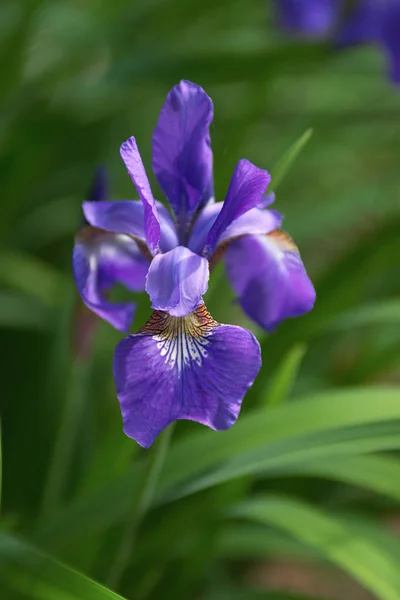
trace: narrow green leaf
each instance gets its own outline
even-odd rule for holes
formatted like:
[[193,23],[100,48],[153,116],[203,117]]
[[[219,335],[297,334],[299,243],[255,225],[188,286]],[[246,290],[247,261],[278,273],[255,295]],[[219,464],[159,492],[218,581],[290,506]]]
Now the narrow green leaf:
[[0,283],[5,284],[15,289],[18,289],[39,299],[47,306],[52,306],[58,303],[65,293],[69,281],[58,271],[46,263],[34,257],[20,253],[9,251],[0,253]]
[[[332,467],[332,477],[348,481],[349,471],[344,468],[341,475],[340,466],[350,456],[379,451],[396,449],[400,448],[400,423],[391,424],[382,431],[379,426],[373,426],[355,429],[351,428],[326,433],[322,435],[311,435],[294,440],[271,445],[267,448],[263,448],[245,453],[215,468],[210,472],[195,478],[191,481],[178,487],[165,497],[169,500],[186,496],[194,493],[246,475],[270,475],[274,476],[295,474],[302,475],[312,474],[314,463],[320,460],[326,463],[339,463],[335,471]],[[397,486],[387,486],[378,478],[367,481],[362,476],[355,480],[360,485],[381,493],[383,487],[387,493],[393,492],[396,499],[399,493]],[[392,473],[398,470],[387,468]]]
[[329,326],[329,330],[338,331],[348,330],[349,328],[363,326],[380,325],[384,324],[393,325],[398,325],[400,322],[400,302],[397,300],[387,300],[367,305],[363,305],[352,310],[350,310],[338,315]]
[[42,331],[49,330],[51,326],[54,322],[52,313],[47,306],[37,299],[13,290],[0,290],[0,327],[15,329]]
[[87,600],[119,600],[123,598],[65,565],[44,554],[39,550],[24,542],[5,533],[0,533],[0,587],[2,591],[2,597],[12,600],[22,597],[26,600],[75,600],[79,598]]
[[285,176],[290,168],[312,136],[313,130],[310,128],[303,133],[301,137],[292,144],[292,145],[276,164],[272,170],[272,188],[275,193],[277,189],[282,182]]
[[305,560],[309,559],[314,562],[318,558],[318,554],[310,548],[304,548],[304,546],[284,532],[269,528],[267,532],[255,523],[230,523],[221,530],[216,547],[217,556],[222,559],[237,560],[250,560],[276,558],[293,559],[293,558]]
[[16,244],[24,249],[35,250],[47,244],[53,243],[63,237],[72,239],[76,231],[80,216],[80,208],[75,197],[64,197],[57,198],[37,207],[22,220],[17,225],[13,236]]
[[137,505],[132,507],[132,513],[129,517],[123,536],[116,555],[111,562],[110,571],[107,580],[108,584],[117,589],[130,560],[132,552],[135,546],[137,532],[140,523],[149,509],[151,505],[160,474],[162,470],[169,447],[175,423],[171,423],[162,433],[157,441],[152,453],[149,458],[147,473],[140,491]]
[[400,596],[400,573],[398,567],[398,557],[364,533],[353,528],[350,523],[328,514],[311,506],[296,500],[287,498],[270,496],[254,498],[236,507],[231,514],[234,516],[271,526],[288,533],[306,546],[317,550],[320,555],[350,574],[368,589],[382,600],[397,600]]
[[[320,393],[312,397],[269,409],[263,408],[240,418],[237,424],[228,431],[218,433],[198,428],[198,432],[174,443],[168,454],[155,496],[155,503],[170,499],[173,492],[182,494],[226,480],[225,468],[231,471],[229,478],[248,472],[249,459],[253,459],[252,472],[260,472],[268,468],[277,470],[289,464],[315,456],[328,446],[331,453],[373,452],[381,449],[398,447],[400,440],[400,391],[396,389],[371,387]],[[46,521],[38,523],[34,537],[42,544],[62,546],[72,540],[109,526],[126,518],[131,509],[134,497],[145,474],[145,463],[139,462],[130,471],[94,492],[77,499],[69,505],[47,517]]]
[[[220,463],[250,451],[267,448],[274,443],[289,442],[298,437],[350,427],[384,422],[393,419],[400,419],[400,390],[396,389],[368,387],[350,390],[328,391],[270,409],[262,408],[242,417],[234,427],[227,431],[217,433],[203,429],[196,434],[175,443],[170,450],[163,473],[160,479],[160,492],[192,478],[197,474],[213,468]],[[284,446],[281,451],[287,451]]]
[[[394,458],[373,455],[365,456],[350,455],[343,458],[337,456],[334,460],[323,458],[316,458],[309,462],[304,462],[298,467],[302,474],[335,479],[385,495],[400,502],[400,461]],[[293,468],[288,470],[293,474]]]
[[295,344],[289,351],[276,371],[272,383],[266,396],[266,404],[270,406],[276,406],[285,400],[289,395],[297,376],[300,365],[306,351],[306,346],[303,344]]
[[90,372],[90,362],[75,361],[70,366],[61,421],[57,435],[51,458],[47,480],[44,486],[42,505],[42,512],[45,515],[61,502],[66,482],[66,473],[68,473],[81,417],[87,393],[87,389]]

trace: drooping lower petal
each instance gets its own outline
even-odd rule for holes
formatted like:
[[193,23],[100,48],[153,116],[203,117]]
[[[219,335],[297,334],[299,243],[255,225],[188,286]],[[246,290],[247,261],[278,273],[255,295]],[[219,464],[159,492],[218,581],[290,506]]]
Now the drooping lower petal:
[[314,38],[324,37],[332,29],[339,15],[339,11],[343,0],[276,0],[275,2],[279,23],[286,32],[291,34]]
[[144,210],[144,229],[147,243],[150,250],[153,254],[157,253],[160,237],[160,225],[158,217],[156,204],[153,196],[144,166],[142,162],[135,138],[131,137],[121,145],[120,153],[130,176],[135,186],[143,204]]
[[278,324],[286,318],[299,316],[311,310],[315,300],[315,291],[312,283],[308,276],[296,247],[288,235],[281,231],[277,231],[265,236],[247,236],[233,241],[226,253],[226,264],[228,276],[242,306],[246,314],[259,325],[268,331],[274,330]]
[[153,170],[159,183],[176,215],[179,223],[183,219],[187,223],[199,204],[204,205],[213,194],[212,167],[212,155],[209,131],[209,127],[213,117],[213,106],[211,100],[201,87],[188,81],[182,81],[169,92],[165,103],[161,111],[153,137]]
[[240,327],[221,325],[214,321],[202,304],[191,314],[182,318],[174,318],[163,312],[155,312],[146,325],[140,332],[121,341],[116,348],[114,359],[114,374],[118,398],[120,402],[125,433],[144,447],[149,447],[160,432],[172,422],[179,419],[194,420],[215,430],[226,430],[234,424],[238,417],[244,395],[255,379],[261,366],[260,347],[252,333]]
[[229,225],[234,221],[251,209],[256,207],[260,204],[270,182],[271,178],[268,172],[255,166],[249,160],[243,159],[238,162],[233,174],[227,194],[221,210],[217,217],[208,234],[206,246],[204,252],[206,256],[211,256],[215,250],[219,240]]
[[192,252],[187,247],[179,246],[166,253],[157,255],[152,261],[147,275],[146,288],[154,309],[165,311],[174,316],[179,317],[185,316],[192,312],[199,304],[208,287],[209,271],[207,259]]
[[144,289],[146,276],[149,263],[143,256],[134,240],[124,235],[105,232],[87,226],[76,236],[73,254],[73,267],[76,284],[81,297],[86,306],[121,331],[128,331],[134,312],[134,303],[113,303],[108,300],[105,295],[115,283],[120,283],[133,291],[140,291]]

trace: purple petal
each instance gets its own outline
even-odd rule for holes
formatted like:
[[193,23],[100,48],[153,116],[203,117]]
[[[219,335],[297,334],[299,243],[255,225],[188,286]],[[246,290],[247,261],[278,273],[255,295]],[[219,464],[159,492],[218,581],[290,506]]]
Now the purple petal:
[[213,106],[211,100],[201,87],[188,81],[182,81],[169,92],[165,103],[160,113],[159,119],[153,135],[153,170],[160,185],[180,222],[187,223],[198,205],[204,205],[213,194],[212,169],[212,153],[210,144],[209,127],[213,117]]
[[338,44],[345,45],[353,45],[371,42],[378,39],[379,35],[381,15],[380,6],[383,2],[372,0],[363,0],[356,5],[355,9],[339,30],[336,36],[335,40]]
[[274,192],[270,192],[272,193],[265,194],[261,200],[260,204],[259,202],[258,208],[267,208],[272,204],[274,203],[276,197]]
[[[220,237],[219,243],[239,236],[251,234],[266,234],[281,226],[283,218],[276,210],[262,210],[258,208],[250,209],[250,210],[231,223]],[[207,241],[208,234],[222,208],[223,203],[216,203],[205,208],[196,221],[192,230],[188,245],[189,248],[194,252],[201,254]]]
[[277,231],[267,236],[251,236],[243,237],[232,242],[226,253],[227,274],[246,314],[259,325],[268,331],[274,330],[277,325],[286,318],[299,316],[311,310],[315,300],[315,290],[307,274],[297,249],[290,238],[283,232]]
[[99,231],[87,226],[76,237],[73,255],[73,269],[77,287],[83,301],[88,307],[119,330],[128,331],[134,312],[134,303],[113,303],[108,301],[103,294],[116,283],[121,283],[134,292],[144,290],[146,276],[149,264],[139,250],[135,241],[127,236]]
[[146,240],[149,248],[153,254],[157,253],[160,236],[160,224],[158,218],[156,205],[144,167],[136,143],[135,138],[131,137],[121,145],[120,152],[122,158],[144,206],[144,227]]
[[183,318],[174,318],[162,312],[155,312],[141,332],[122,340],[116,348],[114,359],[114,374],[118,398],[120,402],[125,433],[144,447],[149,447],[160,432],[175,420],[184,419],[196,421],[215,430],[225,430],[232,426],[238,418],[242,400],[248,388],[252,385],[261,365],[260,347],[252,333],[239,327],[219,325],[211,317],[202,304],[191,314]]
[[275,210],[262,210],[258,208],[254,208],[245,213],[233,222],[224,232],[221,236],[219,241],[221,242],[245,235],[254,234],[252,235],[263,234],[267,234],[278,228],[282,224],[283,216]]
[[268,172],[255,166],[249,160],[243,159],[238,162],[233,174],[225,201],[224,201],[222,209],[214,223],[208,235],[205,253],[208,257],[212,255],[216,247],[221,236],[230,224],[251,209],[257,207],[260,203],[271,180],[271,178]]
[[339,15],[339,11],[343,0],[275,0],[278,21],[283,29],[290,34],[301,35],[306,37],[317,38],[325,36],[333,27]]
[[389,0],[386,6],[381,8],[382,13],[381,20],[380,39],[386,51],[389,62],[389,72],[391,80],[395,83],[400,84],[400,4],[399,0]]
[[105,201],[108,196],[108,181],[107,172],[104,167],[98,167],[96,170],[94,179],[88,198],[88,200],[92,202]]
[[352,45],[366,43],[376,43],[383,46],[388,57],[390,77],[396,83],[400,83],[400,4],[399,0],[363,0],[355,9],[338,33],[336,37],[336,42],[341,45]]
[[179,246],[164,254],[157,255],[151,262],[146,282],[146,290],[151,300],[153,309],[165,311],[176,317],[183,317],[192,312],[199,304],[208,287],[209,271],[207,259],[192,252],[187,247]]
[[[144,219],[145,209],[140,201],[130,201],[95,202],[83,202],[83,209],[85,217],[90,224],[94,227],[108,231],[130,235],[139,240],[146,241],[144,226]],[[178,244],[178,240],[175,226],[167,209],[159,203],[156,203],[161,227],[161,232],[160,247],[162,251],[166,251],[174,247]]]
[[200,254],[203,250],[206,243],[209,232],[221,210],[223,205],[222,201],[207,206],[203,209],[193,225],[189,239],[188,246],[192,251]]

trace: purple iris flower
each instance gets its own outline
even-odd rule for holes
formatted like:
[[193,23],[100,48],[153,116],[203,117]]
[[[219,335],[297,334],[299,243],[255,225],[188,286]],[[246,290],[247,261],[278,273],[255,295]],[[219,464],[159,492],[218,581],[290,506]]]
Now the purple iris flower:
[[334,41],[341,46],[374,43],[383,48],[388,59],[390,77],[396,83],[400,83],[400,0],[359,0],[350,14],[341,18],[345,4],[343,0],[275,0],[278,21],[281,27],[289,34],[310,38],[326,38],[332,32]]
[[375,43],[384,49],[389,65],[389,75],[393,82],[400,84],[400,0],[361,0],[357,5],[355,9],[340,29],[336,39],[339,44],[348,45],[371,43]]
[[287,33],[303,37],[314,38],[323,38],[331,31],[336,21],[339,10],[342,4],[342,0],[275,0],[278,21],[280,25]]
[[121,155],[141,201],[111,201],[84,202],[83,209],[88,224],[76,237],[73,260],[76,283],[82,298],[88,307],[122,331],[128,331],[134,312],[134,304],[114,304],[105,295],[114,283],[121,283],[133,291],[147,289],[154,312],[143,328],[120,342],[115,350],[114,375],[126,434],[148,448],[159,433],[173,421],[180,419],[194,420],[217,430],[227,429],[237,420],[243,397],[257,375],[261,365],[259,344],[252,333],[240,327],[218,324],[209,314],[201,299],[207,290],[210,271],[220,258],[225,257],[228,275],[246,313],[269,332],[285,318],[301,315],[312,308],[315,298],[314,288],[306,273],[297,249],[289,237],[278,229],[283,219],[277,212],[266,208],[274,199],[264,195],[271,180],[268,173],[242,158],[236,166],[224,202],[214,203],[213,194],[212,155],[209,130],[213,115],[212,101],[201,87],[184,80],[169,92],[153,136],[153,171],[172,209],[172,213],[154,199],[134,137],[129,138],[121,147]]

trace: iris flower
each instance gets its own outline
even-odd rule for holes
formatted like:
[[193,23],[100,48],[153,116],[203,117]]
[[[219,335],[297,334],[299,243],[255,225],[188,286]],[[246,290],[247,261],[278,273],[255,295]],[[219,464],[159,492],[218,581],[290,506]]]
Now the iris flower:
[[345,4],[343,0],[276,0],[277,17],[281,27],[289,34],[310,38],[326,38],[330,33],[334,42],[340,46],[349,46],[361,44],[375,44],[383,49],[388,60],[390,77],[394,83],[400,83],[400,0],[359,0],[349,13],[343,11]]
[[275,0],[278,21],[281,27],[289,34],[310,38],[324,38],[331,31],[335,24],[340,8],[342,4],[342,0]]
[[209,128],[213,115],[213,103],[201,87],[187,81],[182,81],[169,92],[153,136],[152,163],[154,174],[172,209],[172,214],[159,202],[154,199],[135,139],[131,137],[121,147],[121,156],[140,197],[140,201],[108,201],[84,202],[83,211],[88,224],[76,236],[73,258],[75,280],[81,296],[86,305],[118,329],[127,332],[134,313],[134,304],[109,302],[107,291],[116,283],[122,283],[131,291],[147,290],[154,312],[143,328],[118,343],[114,358],[114,376],[126,434],[144,447],[149,447],[159,433],[173,421],[180,419],[193,420],[217,430],[228,429],[237,420],[243,397],[257,375],[261,365],[259,344],[251,332],[240,327],[218,324],[207,311],[202,298],[207,289],[210,272],[218,260],[224,256],[228,275],[246,314],[270,332],[285,318],[301,315],[313,307],[315,293],[293,241],[279,229],[283,218],[275,211],[267,208],[274,198],[265,194],[271,178],[268,172],[243,159],[236,166],[224,202],[214,202],[211,146]]
[[336,40],[339,44],[348,45],[373,43],[383,48],[389,67],[389,76],[394,83],[400,84],[400,0],[362,0],[357,5],[355,9],[339,29]]

